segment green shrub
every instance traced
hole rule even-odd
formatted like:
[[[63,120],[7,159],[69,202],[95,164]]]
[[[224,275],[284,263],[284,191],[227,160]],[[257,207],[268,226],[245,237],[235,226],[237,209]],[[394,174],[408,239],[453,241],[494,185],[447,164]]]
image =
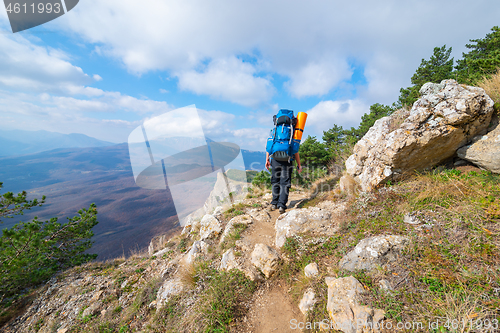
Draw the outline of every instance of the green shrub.
[[[246,310],[243,304],[249,300],[256,287],[255,283],[251,281],[240,271],[234,269],[228,272],[205,267],[200,274],[210,278],[208,284],[202,297],[200,310],[205,318],[206,323],[203,332],[229,332],[230,325],[239,317],[243,316]]]
[[[264,187],[270,189],[271,187],[271,173],[266,170],[262,170],[256,174],[252,181],[252,185],[258,187]]]
[[[27,288],[35,286],[46,281],[58,271],[63,269],[82,264],[96,258],[96,254],[83,253],[92,246],[91,238],[93,234],[92,229],[98,222],[96,218],[97,210],[95,204],[91,204],[89,208],[78,211],[78,215],[72,218],[68,218],[68,222],[63,224],[59,223],[57,218],[53,218],[47,221],[39,221],[36,216],[31,222],[20,222],[10,228],[3,229],[0,239],[0,301],[5,297],[15,296]],[[26,191],[14,196],[10,191],[0,197],[0,217],[10,217],[15,214],[22,215],[23,210],[40,205],[36,200],[26,201]]]

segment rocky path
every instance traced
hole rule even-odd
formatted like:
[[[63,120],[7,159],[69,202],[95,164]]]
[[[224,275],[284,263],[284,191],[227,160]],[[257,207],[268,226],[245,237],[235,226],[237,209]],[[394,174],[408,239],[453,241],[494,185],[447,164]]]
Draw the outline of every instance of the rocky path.
[[[252,248],[255,244],[262,243],[275,248],[275,238],[276,232],[275,227],[275,223],[280,214],[278,210],[271,211],[269,210],[270,204],[262,208],[258,211],[259,213],[254,215],[255,223],[242,234],[242,238],[246,241],[252,244]],[[293,192],[289,195],[288,207],[287,212],[296,209],[299,203],[308,198],[307,194],[301,192],[297,193]]]
[[[290,322],[294,319],[298,321],[304,321],[305,318],[282,285],[267,285],[254,294],[251,307],[245,321],[236,328],[235,332],[281,332],[295,332],[291,329]],[[257,244],[261,243],[275,248],[275,223],[280,215],[279,210],[269,211],[269,205],[261,208],[259,215],[259,219],[256,218],[252,226],[242,233],[242,240],[250,244],[252,249]],[[298,204],[307,198],[306,193],[295,193],[291,192],[289,198],[288,207],[287,212],[297,208]]]
[[[274,332],[278,333],[297,332],[291,329],[291,323],[294,319],[298,322],[304,321],[304,316],[293,302],[288,294],[280,285],[267,288],[263,288],[256,293],[251,307],[247,316],[247,321],[233,331],[236,332],[254,333],[267,332]]]

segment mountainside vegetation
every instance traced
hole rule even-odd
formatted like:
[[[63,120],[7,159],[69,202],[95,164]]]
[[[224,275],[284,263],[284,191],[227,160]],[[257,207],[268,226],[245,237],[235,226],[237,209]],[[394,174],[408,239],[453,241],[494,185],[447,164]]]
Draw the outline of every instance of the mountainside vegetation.
[[[92,204],[89,208],[78,211],[78,215],[72,218],[68,218],[68,222],[60,223],[56,217],[46,221],[41,221],[36,217],[31,221],[18,223],[10,228],[3,229],[0,238],[0,321],[9,316],[9,312],[4,310],[31,288],[47,281],[56,273],[68,268],[79,265],[95,259],[97,255],[84,252],[92,247],[91,237],[93,236],[92,228],[98,223],[96,216],[97,212],[96,206]],[[45,196],[39,201],[38,199],[28,200],[26,191],[15,195],[11,191],[0,196],[0,218],[9,218],[15,215],[22,215],[25,210],[38,207],[45,203]],[[4,185],[0,182],[0,189]]]

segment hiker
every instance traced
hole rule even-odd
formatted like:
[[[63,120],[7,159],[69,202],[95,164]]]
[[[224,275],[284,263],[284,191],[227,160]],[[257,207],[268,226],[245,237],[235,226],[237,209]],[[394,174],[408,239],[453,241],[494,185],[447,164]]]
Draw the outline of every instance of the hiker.
[[[297,163],[297,167],[299,174],[302,170],[299,153],[300,142],[307,114],[303,112],[299,112],[296,119],[291,110],[281,109],[273,118],[275,126],[267,142],[266,149],[266,161],[265,166],[268,171],[271,166],[272,199],[271,204],[271,210],[279,209],[280,215],[286,211],[288,199],[289,191],[291,184],[294,159]]]
[[[293,167],[293,160],[289,161],[278,161],[274,159],[270,160],[271,158],[268,152],[266,152],[266,170],[271,166],[271,174],[272,192],[273,198],[271,202],[271,210],[279,209],[280,214],[284,213],[287,207],[288,198],[292,175]],[[294,154],[294,158],[297,162],[297,167],[299,174],[302,170],[299,153],[298,152]]]

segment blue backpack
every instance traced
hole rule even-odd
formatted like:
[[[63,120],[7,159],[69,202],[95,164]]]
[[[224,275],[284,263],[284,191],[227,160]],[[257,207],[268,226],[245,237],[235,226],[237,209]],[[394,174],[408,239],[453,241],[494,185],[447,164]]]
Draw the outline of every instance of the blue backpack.
[[[292,110],[281,109],[273,118],[273,121],[275,126],[271,131],[270,136],[267,141],[266,150],[275,161],[289,162],[294,159],[294,154],[299,151],[300,144],[300,140],[293,139],[296,122],[297,121],[293,114]]]

